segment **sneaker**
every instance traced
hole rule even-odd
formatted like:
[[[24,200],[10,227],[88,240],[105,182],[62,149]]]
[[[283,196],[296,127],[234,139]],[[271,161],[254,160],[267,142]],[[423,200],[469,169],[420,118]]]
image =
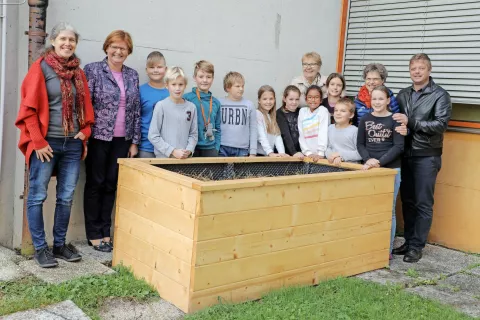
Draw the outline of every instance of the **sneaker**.
[[[58,262],[48,248],[49,247],[46,247],[35,251],[34,258],[34,259],[40,267],[45,268],[49,268],[58,266]]]
[[[56,258],[59,258],[64,260],[68,262],[74,262],[78,261],[82,259],[82,256],[78,254],[77,250],[72,246],[63,244],[65,245],[58,247],[53,246],[53,253]]]
[[[110,252],[112,251],[112,247],[109,246],[108,243],[102,240],[99,245],[93,245],[93,249],[97,251],[104,252]]]

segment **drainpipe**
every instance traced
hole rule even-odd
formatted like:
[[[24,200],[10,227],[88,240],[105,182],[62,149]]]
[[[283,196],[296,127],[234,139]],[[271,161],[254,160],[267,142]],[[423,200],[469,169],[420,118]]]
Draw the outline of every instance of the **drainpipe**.
[[[39,57],[45,47],[45,41],[46,35],[45,31],[46,23],[46,17],[48,4],[49,0],[28,0],[29,10],[29,28],[28,32],[24,32],[28,35],[29,46],[28,47],[28,64],[29,68]],[[34,249],[29,230],[27,216],[26,217],[27,209],[26,201],[27,203],[29,184],[29,173],[25,165],[24,184],[24,191],[23,196],[24,204],[23,211],[22,244],[21,253],[24,255],[30,255],[34,253]]]

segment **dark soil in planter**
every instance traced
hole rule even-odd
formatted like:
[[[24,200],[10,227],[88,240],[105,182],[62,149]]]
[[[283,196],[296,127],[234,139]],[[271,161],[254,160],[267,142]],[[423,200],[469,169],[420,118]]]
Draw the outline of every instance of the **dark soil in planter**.
[[[321,164],[298,162],[262,162],[260,163],[216,163],[194,164],[170,164],[154,165],[154,166],[190,177],[203,181],[215,181],[253,178],[262,177],[273,177],[312,174],[337,172],[352,171],[351,169],[335,167]]]

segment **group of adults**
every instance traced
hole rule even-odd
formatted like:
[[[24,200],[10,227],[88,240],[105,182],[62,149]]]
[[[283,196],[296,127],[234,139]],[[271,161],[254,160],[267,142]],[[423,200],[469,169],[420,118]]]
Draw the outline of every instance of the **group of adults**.
[[[42,268],[58,266],[57,257],[72,262],[82,258],[74,248],[66,244],[66,238],[74,192],[78,182],[81,160],[86,159],[86,180],[84,192],[84,214],[87,239],[96,251],[110,252],[113,248],[110,232],[118,175],[117,158],[136,157],[140,137],[140,105],[138,73],[123,63],[133,50],[133,43],[129,34],[121,30],[114,31],[108,35],[103,45],[105,59],[86,65],[83,72],[75,52],[79,38],[78,32],[68,23],[58,23],[50,33],[50,45],[41,56],[31,67],[22,84],[20,109],[16,124],[21,131],[19,147],[25,156],[29,172],[29,186],[27,202],[27,215],[29,227],[35,249],[35,259]],[[419,55],[416,60],[410,62],[410,72],[413,85],[401,91],[397,96],[400,113],[396,114],[396,120],[406,125],[409,131],[406,138],[405,157],[402,167],[402,185],[401,189],[405,227],[405,244],[393,252],[399,254],[405,254],[418,262],[432,221],[433,192],[437,173],[440,169],[443,137],[451,111],[449,95],[430,78],[431,65],[427,55]],[[320,86],[326,95],[326,77],[320,74],[321,59],[304,58],[302,62],[303,75],[293,80],[302,93],[303,102],[306,89],[312,85]],[[49,250],[46,240],[43,219],[43,203],[47,197],[47,190],[50,179],[55,173],[57,177],[53,249]],[[369,112],[369,95],[375,87],[384,83],[388,74],[382,65],[367,66],[364,73],[365,85],[361,88],[355,102],[365,104],[365,112]]]

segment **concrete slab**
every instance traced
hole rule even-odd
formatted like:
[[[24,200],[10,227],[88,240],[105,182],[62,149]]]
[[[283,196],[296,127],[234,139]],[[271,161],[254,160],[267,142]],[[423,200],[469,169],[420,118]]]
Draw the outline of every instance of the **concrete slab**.
[[[390,265],[390,269],[392,270],[406,275],[409,269],[414,270],[420,280],[438,278],[444,275],[450,275],[461,271],[472,266],[480,263],[480,257],[441,247],[432,245],[427,245],[423,251],[423,258],[417,263],[407,263],[403,262],[403,256],[395,256]],[[402,243],[404,239],[397,239],[395,247]]]
[[[478,268],[474,268],[468,271],[470,273],[480,277],[480,267],[476,267]]]
[[[444,304],[447,304],[452,306],[459,311],[474,317],[480,317],[480,300],[460,292],[456,292],[445,288],[438,285],[434,286],[423,286],[412,288],[406,289],[407,292],[414,293],[419,295],[425,298],[436,300]]]
[[[58,259],[59,265],[54,268],[40,268],[34,260],[25,261],[20,263],[20,267],[42,280],[48,283],[56,284],[84,276],[111,274],[115,272],[115,271],[96,261],[88,257],[83,256],[82,261],[71,263]]]
[[[102,320],[127,320],[131,319],[142,320],[172,320],[183,319],[185,314],[173,305],[162,299],[157,300],[147,303],[140,303],[131,299],[119,298],[107,300],[103,305],[99,313]]]
[[[85,315],[82,310],[77,307],[72,301],[68,300],[57,304],[51,305],[41,309],[34,309],[22,312],[18,312],[13,314],[2,317],[0,319],[5,320],[26,320],[24,319],[33,320],[91,320],[91,318]]]
[[[113,254],[113,252],[107,253],[94,250],[93,247],[89,246],[87,240],[82,240],[84,241],[75,241],[71,243],[76,247],[76,248],[83,256],[87,256],[96,261],[107,266],[111,266]]]
[[[13,251],[3,247],[0,247],[0,281],[10,281],[22,278],[28,274],[17,264],[26,259],[19,255],[18,255]]]

